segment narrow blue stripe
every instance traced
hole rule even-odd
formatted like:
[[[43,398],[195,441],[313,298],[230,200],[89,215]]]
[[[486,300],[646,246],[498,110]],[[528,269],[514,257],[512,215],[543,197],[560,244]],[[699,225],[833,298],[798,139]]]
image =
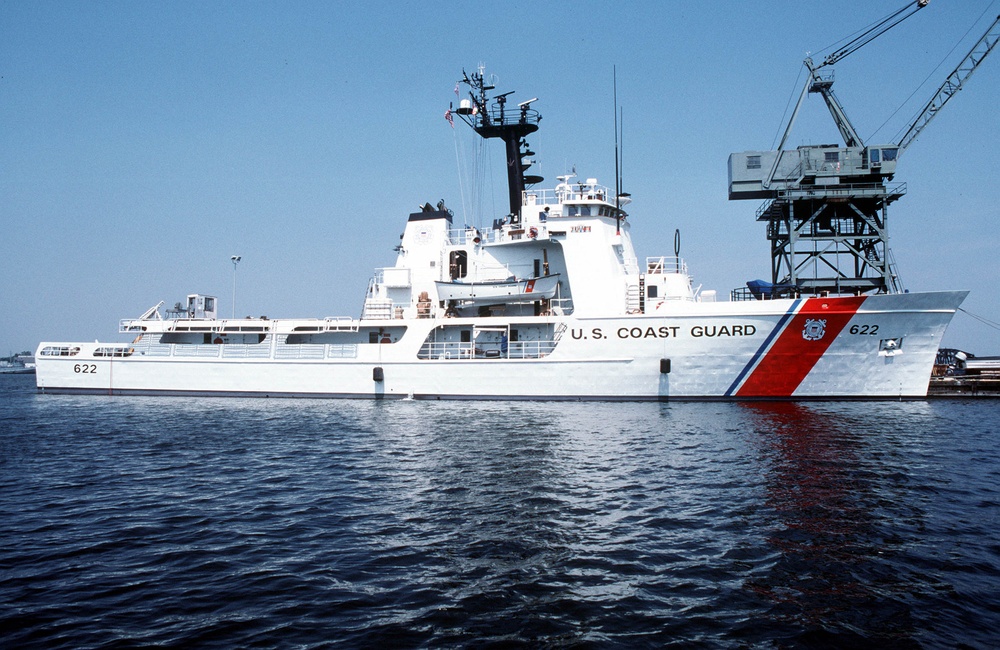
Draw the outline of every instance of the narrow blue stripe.
[[[802,300],[797,298],[792,304],[789,309],[781,318],[757,351],[726,392],[724,396],[731,396],[749,373],[755,366],[773,340],[783,329],[787,321],[793,316]]]

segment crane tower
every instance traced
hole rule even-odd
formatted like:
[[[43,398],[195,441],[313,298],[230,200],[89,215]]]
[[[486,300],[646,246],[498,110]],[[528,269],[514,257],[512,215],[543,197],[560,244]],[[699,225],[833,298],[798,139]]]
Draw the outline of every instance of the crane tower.
[[[728,163],[730,200],[765,199],[755,217],[767,224],[767,236],[771,246],[771,282],[753,281],[747,283],[749,291],[734,292],[734,297],[765,299],[792,295],[834,293],[892,293],[900,290],[888,244],[888,207],[906,193],[905,183],[893,182],[898,158],[950,98],[961,89],[972,73],[1000,40],[1000,15],[927,103],[897,144],[864,144],[833,91],[833,74],[826,68],[854,52],[926,6],[928,0],[910,3],[871,27],[817,65],[806,57],[807,80],[776,151],[733,152]],[[845,143],[841,144],[804,145],[787,151],[783,148],[806,94],[821,94]]]

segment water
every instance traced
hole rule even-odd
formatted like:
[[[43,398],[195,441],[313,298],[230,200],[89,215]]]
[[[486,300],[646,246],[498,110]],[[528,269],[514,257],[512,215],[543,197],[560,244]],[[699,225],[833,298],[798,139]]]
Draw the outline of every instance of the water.
[[[0,646],[5,648],[208,647],[780,647],[995,647],[1000,618],[1000,401],[960,401],[808,404],[648,404],[265,400],[38,396],[31,377],[0,377]]]

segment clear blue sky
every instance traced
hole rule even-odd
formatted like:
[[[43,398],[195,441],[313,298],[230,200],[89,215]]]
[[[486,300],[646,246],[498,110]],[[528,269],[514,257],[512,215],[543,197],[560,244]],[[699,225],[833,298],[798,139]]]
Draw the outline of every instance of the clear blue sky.
[[[32,348],[41,340],[117,340],[118,319],[137,316],[162,299],[170,306],[191,291],[219,295],[222,315],[230,314],[233,273],[230,255],[243,255],[237,278],[237,313],[281,317],[358,316],[372,269],[391,265],[406,215],[420,203],[444,198],[461,220],[489,222],[505,210],[503,169],[498,164],[484,191],[486,215],[464,212],[457,158],[472,159],[473,137],[460,122],[454,132],[442,118],[461,72],[483,63],[519,101],[537,96],[543,129],[529,139],[547,181],[571,168],[613,186],[612,67],[617,66],[619,104],[623,107],[624,188],[633,194],[632,231],[639,256],[671,254],[675,227],[696,283],[724,294],[751,278],[768,278],[769,257],[764,225],[754,221],[755,201],[727,202],[727,158],[730,152],[771,148],[807,52],[817,52],[901,6],[902,2],[837,2],[432,2],[0,2],[0,209],[2,216],[0,354]],[[1000,53],[994,53],[901,159],[897,180],[908,182],[909,194],[891,207],[892,248],[906,287],[911,290],[971,289],[966,310],[1000,322],[1000,185],[997,181],[1000,122]],[[999,12],[989,0],[933,0],[927,9],[837,66],[836,91],[862,137],[886,142],[910,119]],[[980,354],[1000,354],[1000,333],[959,312],[944,343]],[[824,105],[811,95],[787,146],[840,141]]]

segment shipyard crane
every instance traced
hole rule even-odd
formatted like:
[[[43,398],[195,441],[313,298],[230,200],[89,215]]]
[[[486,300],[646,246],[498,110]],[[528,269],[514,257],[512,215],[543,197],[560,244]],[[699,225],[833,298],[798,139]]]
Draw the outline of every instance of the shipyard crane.
[[[757,212],[757,220],[767,222],[772,257],[771,282],[748,283],[752,297],[763,298],[794,294],[888,292],[901,290],[889,258],[887,219],[887,206],[905,194],[905,184],[891,184],[899,156],[960,89],[1000,40],[1000,15],[995,20],[905,130],[899,142],[876,145],[864,144],[832,89],[833,77],[826,69],[863,47],[927,6],[927,0],[906,5],[867,29],[818,64],[806,57],[807,78],[776,151],[747,151],[729,155],[729,200],[767,199]],[[821,94],[844,141],[844,145],[805,145],[792,150],[782,150],[807,93]]]
[[[833,65],[863,47],[913,15],[928,4],[930,0],[918,0],[917,2],[906,5],[871,26],[839,49],[829,55],[817,66],[809,56],[803,61],[809,74],[778,146],[780,152],[790,133],[807,92],[817,92],[821,94],[830,111],[836,125],[848,147],[864,146],[862,141],[832,89],[833,75],[820,76],[820,70]],[[766,186],[770,183],[775,171],[772,167]]]

